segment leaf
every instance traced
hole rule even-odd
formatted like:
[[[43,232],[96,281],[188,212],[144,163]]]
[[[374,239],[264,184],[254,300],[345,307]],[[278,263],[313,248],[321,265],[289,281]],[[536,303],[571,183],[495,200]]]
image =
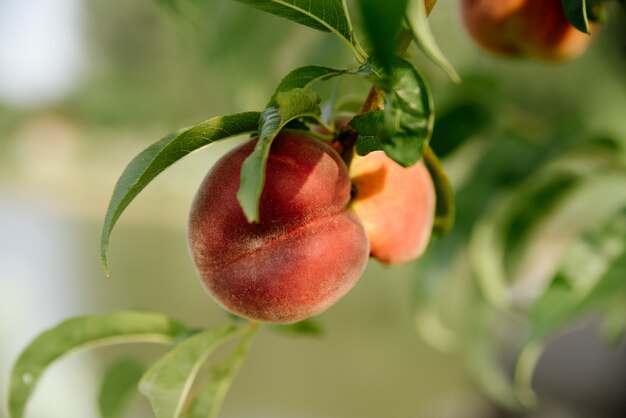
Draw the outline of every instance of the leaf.
[[[262,112],[259,122],[259,136],[254,150],[243,162],[241,172],[241,182],[237,197],[248,222],[259,222],[259,203],[265,180],[265,170],[270,151],[271,144],[280,131],[288,122],[301,117],[309,117],[319,119],[320,111],[319,105],[320,99],[317,93],[309,89],[296,88],[286,92],[278,93],[276,99],[276,107],[270,107]]]
[[[284,77],[279,84],[266,107],[267,108],[276,107],[278,94],[283,93],[296,88],[305,88],[317,81],[330,78],[347,73],[352,72],[352,70],[339,69],[328,67],[310,65],[295,69]]]
[[[268,13],[285,18],[320,31],[331,32],[340,37],[352,50],[355,56],[359,61],[366,57],[355,36],[353,30],[344,0],[235,0],[248,5]]]
[[[517,390],[521,399],[529,404],[534,403],[536,396],[531,385],[532,373],[546,341],[554,332],[584,315],[594,312],[601,312],[606,320],[612,321],[615,307],[619,313],[623,313],[626,296],[626,283],[623,278],[626,267],[626,206],[616,216],[596,230],[582,237],[572,245],[563,260],[561,268],[546,291],[534,304],[529,314],[529,329],[524,346],[518,358],[515,377]],[[612,324],[614,328],[610,330],[609,337],[623,336],[626,331],[626,322],[622,317]]]
[[[502,314],[492,309],[481,300],[477,300],[468,314],[469,318],[464,330],[464,352],[466,364],[470,374],[482,389],[486,395],[513,411],[522,411],[523,407],[516,395],[511,381],[504,368],[499,362],[499,357],[495,349],[493,339],[493,332],[496,325],[496,321]]]
[[[133,159],[125,169],[116,184],[106,213],[101,236],[101,263],[108,277],[109,274],[107,252],[112,229],[122,213],[129,204],[154,178],[172,164],[193,151],[219,140],[257,131],[260,112],[246,112],[237,114],[212,118],[194,126],[173,132],[144,150]]]
[[[493,126],[493,116],[491,110],[485,105],[477,100],[472,99],[470,100],[456,101],[453,107],[442,112],[438,110],[430,145],[433,150],[440,158],[444,158],[449,155],[468,140],[473,138],[487,128]]]
[[[319,322],[313,319],[309,318],[292,324],[287,324],[273,325],[272,328],[278,332],[286,335],[305,336],[313,336],[315,337],[323,335],[323,330]]]
[[[408,22],[414,38],[418,46],[424,53],[430,59],[443,70],[454,83],[460,83],[461,80],[458,74],[442,52],[436,42],[429,25],[426,6],[424,0],[409,0],[407,5],[406,16]]]
[[[570,22],[575,28],[584,33],[590,34],[590,28],[589,21],[587,13],[587,0],[562,0],[563,6],[567,17]]]
[[[535,302],[529,316],[531,329],[528,340],[541,340],[546,338],[553,332],[583,313],[598,309],[602,309],[615,298],[622,301],[626,300],[626,283],[623,276],[626,269],[626,208],[600,228],[584,236],[573,244],[564,258],[560,271],[542,296]]]
[[[455,218],[454,192],[443,167],[435,154],[430,147],[426,147],[424,154],[424,162],[430,174],[434,184],[436,195],[435,219],[433,227],[433,231],[441,237],[447,234],[451,229],[454,224]]]
[[[387,155],[399,164],[405,167],[411,166],[419,161],[432,133],[434,118],[432,98],[427,84],[420,72],[409,62],[396,56],[391,73],[387,77],[376,63],[366,63],[361,69],[359,74],[368,78],[385,92],[384,118],[380,118],[379,114],[372,114],[367,121],[367,130],[361,134],[368,136],[374,134],[373,123],[379,121],[377,136],[380,143],[380,149],[384,150]]]
[[[184,414],[184,418],[217,418],[220,409],[226,395],[234,379],[245,359],[254,335],[258,329],[258,325],[247,329],[246,333],[231,354],[219,364],[213,368],[210,380],[205,383],[200,393],[194,400],[190,406],[190,412]]]
[[[26,404],[45,369],[61,357],[75,350],[95,347],[111,344],[142,342],[169,343],[179,334],[185,330],[184,326],[163,315],[154,313],[129,311],[98,315],[73,318],[65,321],[35,338],[21,354],[14,366],[11,375],[9,397],[9,417],[14,418],[22,418]]]
[[[359,133],[359,136],[355,148],[357,155],[364,156],[371,152],[379,150],[383,150],[383,143],[379,138],[380,132],[384,123],[384,112],[381,110],[375,110],[354,116],[349,123],[350,126]]]
[[[207,330],[190,337],[180,343],[161,358],[146,371],[142,377],[139,386],[140,392],[149,399],[157,418],[178,418],[193,382],[201,367],[211,353],[229,339],[235,336],[241,330],[232,326],[228,326],[216,330],[212,329]]]
[[[373,49],[373,57],[384,71],[389,72],[393,67],[395,59],[396,46],[396,37],[401,27],[402,21],[406,8],[407,0],[390,0],[386,1],[374,0],[360,0],[359,2],[363,23],[363,27]]]
[[[126,358],[118,361],[109,367],[104,377],[98,399],[98,404],[101,418],[118,418],[122,416],[123,409],[128,398],[136,389],[140,379],[145,370],[144,366],[135,360]]]

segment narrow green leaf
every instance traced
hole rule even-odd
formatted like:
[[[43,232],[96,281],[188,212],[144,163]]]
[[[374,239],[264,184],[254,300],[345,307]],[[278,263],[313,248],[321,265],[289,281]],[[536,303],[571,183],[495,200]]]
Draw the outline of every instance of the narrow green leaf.
[[[373,57],[385,71],[390,71],[394,64],[396,48],[396,38],[401,27],[403,18],[406,8],[407,0],[390,0],[386,1],[374,0],[360,0],[359,3],[365,32],[372,47],[373,51]]]
[[[353,30],[344,0],[235,0],[248,5],[268,13],[285,18],[320,31],[332,32],[338,36],[351,48],[356,57],[360,60],[366,58],[363,51],[354,35]]]
[[[140,379],[145,370],[145,366],[133,359],[126,358],[118,361],[109,367],[104,377],[98,398],[98,404],[101,418],[118,418],[122,417],[123,410],[129,397],[136,390]]]
[[[259,136],[254,150],[243,163],[241,171],[240,187],[237,196],[239,202],[248,222],[259,222],[259,203],[265,180],[265,170],[270,151],[271,144],[282,128],[289,122],[298,118],[305,117],[317,119],[321,123],[319,119],[320,111],[320,99],[316,92],[309,89],[296,88],[286,92],[279,92],[276,97],[276,107],[269,108],[262,112],[259,122]]]
[[[513,411],[520,411],[525,409],[517,397],[512,383],[504,367],[499,361],[499,357],[494,345],[493,330],[496,324],[496,319],[503,314],[491,308],[479,299],[474,304],[469,313],[468,321],[464,329],[463,342],[466,365],[471,375],[482,389],[486,395]]]
[[[566,16],[572,25],[581,32],[589,34],[590,30],[589,21],[587,13],[587,0],[562,0],[562,1]]]
[[[296,88],[304,88],[308,87],[314,82],[353,72],[353,70],[339,69],[328,67],[312,65],[296,68],[288,74],[282,79],[267,105],[266,108],[276,107],[278,94],[283,93]]]
[[[185,128],[174,132],[147,148],[135,157],[126,167],[115,186],[104,221],[101,237],[101,262],[108,277],[109,272],[107,254],[110,236],[113,228],[122,213],[129,204],[154,178],[168,167],[191,152],[214,142],[231,137],[254,132],[258,129],[259,112],[245,112],[237,114],[212,118],[189,128]]]
[[[597,230],[587,234],[573,244],[565,256],[559,273],[542,296],[535,302],[529,316],[531,329],[529,340],[543,340],[556,330],[585,312],[589,312],[595,309],[603,309],[616,297],[623,302],[626,298],[626,283],[623,276],[626,269],[626,208]]]
[[[201,391],[191,404],[189,408],[189,412],[182,415],[186,418],[217,418],[225,397],[245,359],[253,338],[259,326],[250,327],[229,356],[213,368],[210,379],[204,385]]]
[[[384,76],[385,72],[375,63],[366,63],[361,69],[359,74],[366,77],[385,92],[384,116],[377,135],[382,149],[391,158],[402,166],[408,167],[420,160],[425,146],[431,137],[434,121],[434,115],[432,98],[427,83],[419,71],[409,62],[401,58],[395,57],[390,75]],[[382,121],[379,115],[373,114],[367,122],[367,132],[363,132],[365,136],[370,136],[373,132],[373,123]]]
[[[425,0],[409,0],[407,7],[406,16],[408,22],[414,38],[418,46],[424,53],[430,59],[444,71],[453,82],[460,83],[461,80],[458,74],[442,52],[437,44],[431,31],[426,10]]]
[[[229,339],[235,336],[241,330],[233,326],[228,326],[216,330],[212,329],[204,331],[184,340],[166,354],[148,369],[142,377],[139,386],[141,393],[148,397],[157,418],[178,418],[181,412],[194,380],[202,365],[213,351]]]
[[[435,187],[436,197],[435,219],[433,227],[433,231],[440,237],[446,235],[451,229],[454,224],[455,218],[454,192],[443,167],[435,154],[430,147],[426,147],[424,154],[424,162],[431,176]]]
[[[14,366],[11,375],[9,397],[9,418],[22,418],[28,400],[43,373],[48,366],[64,355],[75,350],[113,344],[141,342],[170,343],[179,334],[185,330],[184,326],[163,315],[154,313],[129,311],[90,316],[72,318],[41,334],[22,352]]]
[[[383,150],[383,143],[380,138],[384,123],[384,112],[381,110],[375,110],[354,116],[348,124],[359,134],[355,149],[357,154],[357,155],[364,156],[371,152],[379,150]]]

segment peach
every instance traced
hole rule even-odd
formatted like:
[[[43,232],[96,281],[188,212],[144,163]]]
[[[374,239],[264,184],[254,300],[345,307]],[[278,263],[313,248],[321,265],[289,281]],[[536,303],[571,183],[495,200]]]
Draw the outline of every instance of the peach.
[[[501,55],[532,58],[549,61],[560,61],[576,57],[585,50],[590,40],[590,36],[580,32],[570,24],[565,14],[561,0],[461,0],[461,14],[466,27],[476,42],[488,51]]]
[[[372,256],[386,264],[400,264],[414,260],[424,252],[429,242],[434,222],[436,197],[433,181],[426,167],[421,161],[407,168],[401,166],[385,155],[383,151],[375,151],[361,157],[357,156],[353,159],[350,170],[353,182],[354,196],[350,206],[363,224],[368,234]]]
[[[253,151],[256,140],[251,140],[228,153],[213,166],[200,186],[191,209],[188,232],[189,248],[204,286],[217,302],[226,309],[238,315],[254,320],[282,323],[296,322],[321,312],[337,301],[353,287],[364,269],[369,255],[369,243],[363,226],[353,214],[347,210],[351,188],[348,169],[337,153],[327,145],[301,134],[280,133],[272,145],[266,169],[266,179],[259,206],[260,222],[251,224],[245,218],[236,196],[240,183],[240,172],[243,161]]]

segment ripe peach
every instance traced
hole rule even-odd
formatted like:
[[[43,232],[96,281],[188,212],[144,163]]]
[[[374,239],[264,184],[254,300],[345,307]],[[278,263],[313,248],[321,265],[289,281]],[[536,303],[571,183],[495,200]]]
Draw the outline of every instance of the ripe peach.
[[[385,155],[383,151],[374,151],[362,157],[354,157],[350,169],[355,195],[351,203],[351,208],[364,225],[369,237],[372,256],[387,264],[399,264],[414,260],[424,252],[430,239],[434,221],[436,197],[432,179],[426,167],[421,161],[410,167],[404,168]]]
[[[360,276],[368,259],[369,245],[363,225],[346,209],[350,198],[350,181],[348,169],[337,153],[327,145],[304,135],[280,133],[273,143],[267,163],[265,184],[260,201],[260,223],[247,223],[236,196],[240,183],[240,171],[243,161],[253,150],[257,140],[252,140],[228,153],[213,166],[202,183],[193,203],[189,220],[188,239],[190,251],[205,287],[220,305],[235,314],[255,320],[286,323],[298,321],[321,312],[334,303],[350,290]]]
[[[549,61],[559,61],[573,58],[581,54],[586,48],[590,40],[590,36],[582,33],[572,26],[565,14],[561,0],[461,0],[461,14],[466,27],[476,42],[489,51],[502,55],[532,58]]]

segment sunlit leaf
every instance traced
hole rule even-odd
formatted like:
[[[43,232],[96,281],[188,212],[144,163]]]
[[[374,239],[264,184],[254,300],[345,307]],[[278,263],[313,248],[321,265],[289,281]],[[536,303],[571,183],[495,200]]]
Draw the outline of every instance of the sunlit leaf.
[[[321,31],[332,32],[339,36],[343,41],[349,45],[356,57],[361,58],[366,58],[354,35],[352,27],[344,0],[317,0],[313,1],[307,0],[235,0],[268,13],[283,17],[298,23]]]
[[[167,353],[147,370],[142,377],[139,385],[140,391],[149,399],[157,418],[175,418],[179,417],[194,380],[204,362],[215,349],[239,332],[239,328],[228,326],[217,330],[211,329],[201,332],[182,341]]]
[[[122,417],[123,410],[129,398],[136,390],[141,377],[145,370],[144,366],[136,360],[126,358],[116,362],[108,368],[104,377],[98,398],[98,404],[101,418],[118,418]]]
[[[437,65],[444,71],[453,82],[458,83],[462,80],[440,49],[436,42],[429,25],[425,0],[409,0],[407,5],[406,16],[414,38],[419,48]]]
[[[260,112],[245,112],[237,114],[213,118],[188,128],[181,129],[170,134],[144,150],[133,159],[124,170],[115,187],[106,213],[101,236],[101,260],[103,267],[108,276],[108,264],[107,253],[110,235],[115,224],[124,210],[141,191],[159,174],[171,165],[193,151],[219,140],[257,131]]]
[[[189,412],[182,413],[184,418],[217,418],[225,397],[236,375],[245,359],[253,337],[258,329],[258,325],[246,329],[245,334],[227,358],[223,360],[212,369],[210,378],[203,386],[200,392],[194,399],[189,408]]]
[[[163,315],[154,313],[130,311],[91,316],[72,318],[41,334],[21,353],[13,368],[11,375],[9,397],[9,410],[10,418],[22,418],[26,404],[44,371],[55,361],[74,350],[90,348],[105,345],[141,342],[170,343],[186,328],[182,325]]]
[[[288,74],[281,80],[266,108],[275,107],[277,104],[277,98],[278,94],[283,93],[296,88],[305,88],[317,81],[330,78],[350,72],[352,70],[339,69],[328,67],[310,65],[295,69]]]
[[[271,107],[262,112],[258,125],[259,136],[254,150],[243,163],[241,171],[241,182],[237,197],[248,222],[259,222],[259,203],[265,180],[265,170],[270,151],[271,144],[282,128],[291,121],[298,118],[307,117],[319,120],[320,110],[320,99],[316,92],[309,89],[296,88],[288,91],[278,93],[276,97],[276,107]]]

